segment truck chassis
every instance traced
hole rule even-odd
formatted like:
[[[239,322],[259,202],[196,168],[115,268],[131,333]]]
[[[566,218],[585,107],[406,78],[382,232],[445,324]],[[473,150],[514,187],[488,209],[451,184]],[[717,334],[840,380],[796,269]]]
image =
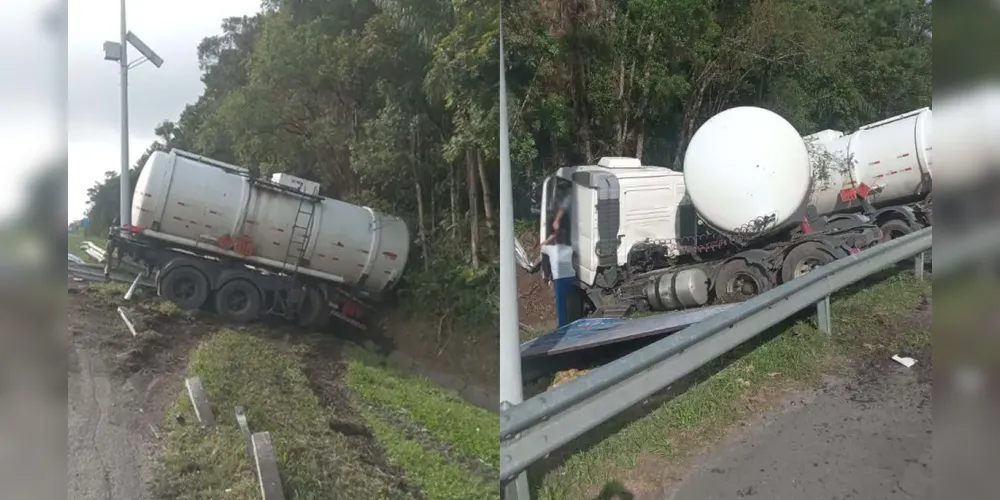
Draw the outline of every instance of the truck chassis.
[[[180,248],[142,235],[138,228],[116,227],[109,232],[106,250],[105,276],[109,275],[113,265],[119,264],[126,257],[142,266],[146,277],[153,277],[158,295],[185,310],[209,309],[232,322],[247,323],[267,315],[278,316],[291,321],[304,328],[317,329],[324,327],[332,316],[364,331],[367,313],[375,310],[374,306],[359,298],[343,287],[296,273],[248,265],[240,260],[187,248]]]
[[[799,226],[781,233],[778,237],[735,252],[731,244],[701,253],[695,251],[680,258],[662,259],[653,265],[648,258],[636,257],[658,251],[656,243],[637,245],[630,251],[629,266],[602,269],[594,286],[587,289],[577,288],[568,300],[570,321],[588,316],[621,317],[652,310],[667,311],[658,295],[657,284],[663,275],[698,267],[708,275],[712,304],[742,301],[802,275],[822,265],[931,225],[932,213],[931,198],[924,200],[906,205],[896,205],[875,209],[865,201],[863,212],[807,217]],[[664,256],[666,248],[659,253]]]

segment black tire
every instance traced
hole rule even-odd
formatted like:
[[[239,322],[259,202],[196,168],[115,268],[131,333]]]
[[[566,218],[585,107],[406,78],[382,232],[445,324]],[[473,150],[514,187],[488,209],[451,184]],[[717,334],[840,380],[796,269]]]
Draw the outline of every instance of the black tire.
[[[208,280],[203,273],[193,267],[185,265],[173,268],[164,275],[157,286],[160,296],[174,303],[179,307],[186,310],[196,310],[201,308],[206,302],[210,293]]]
[[[257,319],[260,315],[262,298],[260,291],[253,283],[245,279],[233,279],[216,292],[214,298],[215,312],[227,320],[237,323],[247,323]]]
[[[807,242],[799,245],[792,249],[784,258],[781,271],[782,283],[786,283],[798,277],[807,273],[816,268],[827,264],[835,260],[835,257],[821,244],[817,242]]]
[[[742,259],[734,259],[722,265],[716,274],[712,289],[718,301],[743,300],[764,292],[773,288],[774,283],[762,267]]]
[[[879,227],[882,233],[881,243],[885,243],[897,238],[904,236],[913,232],[913,228],[905,221],[897,219],[891,219],[880,225]]]
[[[322,328],[328,324],[330,316],[330,308],[323,294],[316,288],[310,287],[300,307],[296,320],[297,325],[304,328],[317,329]]]

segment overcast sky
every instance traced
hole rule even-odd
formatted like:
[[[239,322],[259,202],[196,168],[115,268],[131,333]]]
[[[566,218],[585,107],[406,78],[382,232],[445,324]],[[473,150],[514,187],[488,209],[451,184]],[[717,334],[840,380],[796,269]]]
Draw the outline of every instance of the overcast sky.
[[[166,61],[160,69],[146,62],[131,70],[129,76],[130,164],[134,163],[154,138],[153,128],[164,119],[176,119],[186,104],[193,102],[202,91],[196,48],[203,37],[221,33],[221,22],[225,17],[251,15],[259,10],[260,0],[128,0],[127,26]],[[105,171],[120,169],[120,143],[119,74],[116,63],[103,60],[103,42],[119,38],[119,0],[70,0],[68,16],[68,114],[69,194],[68,213],[70,220],[81,218],[86,206],[86,189],[103,178]],[[6,157],[4,182],[0,182],[0,218],[22,202],[16,185],[26,181],[29,173],[52,152],[58,115],[51,99],[58,92],[53,65],[34,62],[37,57],[50,61],[56,53],[51,41],[41,29],[41,18],[47,5],[34,2],[8,2],[0,19],[0,75],[17,74],[17,79],[0,78],[0,144]],[[138,52],[130,48],[129,60],[134,60]],[[28,52],[29,46],[40,52]]]

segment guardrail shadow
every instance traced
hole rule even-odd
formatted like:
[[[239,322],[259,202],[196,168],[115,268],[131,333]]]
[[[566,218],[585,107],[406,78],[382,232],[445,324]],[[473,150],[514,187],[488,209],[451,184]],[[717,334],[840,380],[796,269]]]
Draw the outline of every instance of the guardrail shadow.
[[[688,388],[705,381],[784,332],[797,323],[804,321],[815,322],[816,308],[810,306],[773,326],[764,332],[653,395],[543,458],[528,468],[529,483],[534,495],[538,495],[542,477],[560,466],[573,455],[585,452],[608,437],[615,434],[631,423],[643,418],[685,392]],[[565,354],[566,358],[552,362],[551,368],[564,370],[570,368],[582,370],[595,368],[663,338],[658,337],[651,339],[640,339],[607,346],[603,349],[595,349],[590,353]],[[836,292],[835,297],[841,300],[850,298],[874,284],[904,272],[913,272],[913,259],[899,265],[888,268]],[[618,481],[607,482],[595,500],[614,499],[631,499],[635,496]],[[553,374],[549,374],[524,389],[527,397],[543,392],[553,380]]]

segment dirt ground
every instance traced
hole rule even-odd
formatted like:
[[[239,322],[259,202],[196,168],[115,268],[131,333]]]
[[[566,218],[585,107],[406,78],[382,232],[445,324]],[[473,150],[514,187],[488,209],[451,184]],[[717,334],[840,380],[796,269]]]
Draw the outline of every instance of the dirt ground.
[[[116,301],[108,294],[71,281],[68,287],[67,315],[69,342],[69,415],[68,432],[69,498],[152,498],[147,485],[151,477],[153,460],[158,449],[159,427],[163,421],[163,412],[181,388],[187,353],[209,329],[189,318],[150,314],[132,314],[140,337],[133,338],[118,315]]]
[[[159,445],[159,427],[165,419],[165,411],[183,390],[183,380],[189,353],[208,335],[228,326],[209,313],[188,313],[154,305],[140,297],[127,306],[139,336],[131,337],[116,309],[122,303],[120,290],[68,281],[69,390],[68,457],[70,499],[114,498],[153,499],[149,484]],[[257,325],[249,328],[259,335],[273,339],[278,346],[296,351],[304,360],[308,378],[319,399],[338,419],[331,425],[350,439],[365,461],[397,478],[403,477],[388,464],[378,444],[349,402],[340,353],[348,340],[406,361],[399,363],[469,397],[475,405],[495,407],[495,382],[486,387],[474,383],[490,378],[485,370],[459,377],[452,370],[471,367],[477,352],[432,346],[418,340],[427,336],[409,335],[398,340],[374,332],[337,335],[308,334],[284,325]],[[393,329],[395,323],[388,321],[382,326]]]
[[[543,278],[541,273],[529,274],[518,266],[517,273],[517,283],[519,310],[519,322],[524,325],[537,330],[548,331],[556,327],[556,317],[553,292],[551,287]],[[521,237],[522,245],[530,256],[538,255],[539,251],[537,234],[526,234]]]

